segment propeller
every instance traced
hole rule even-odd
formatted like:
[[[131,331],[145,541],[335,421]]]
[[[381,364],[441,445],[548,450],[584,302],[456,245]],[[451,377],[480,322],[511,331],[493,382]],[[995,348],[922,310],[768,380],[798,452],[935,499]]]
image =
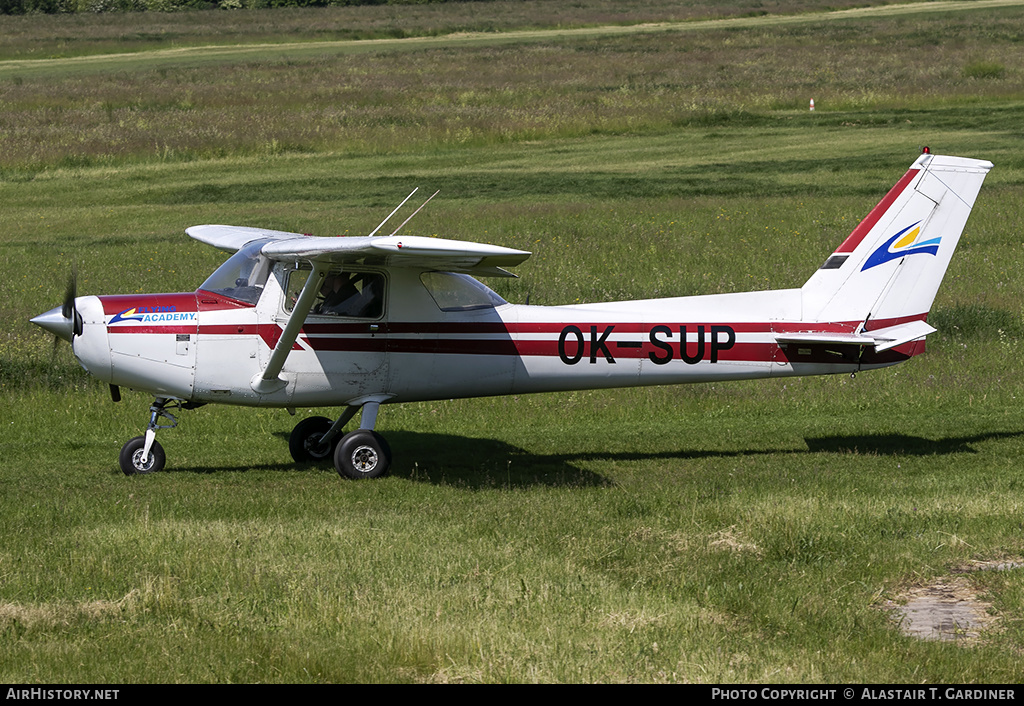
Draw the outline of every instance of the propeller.
[[[75,305],[77,290],[77,268],[73,267],[66,289],[62,305],[31,319],[31,322],[54,334],[56,338],[72,342],[74,337],[83,333],[83,320]]]
[[[73,264],[71,273],[68,280],[62,305],[29,320],[29,321],[54,334],[54,350],[59,344],[59,340],[63,339],[74,345],[74,337],[82,335],[84,330],[83,319],[76,306],[77,292],[77,268]],[[109,387],[112,400],[117,403],[121,399],[119,387],[111,383]]]

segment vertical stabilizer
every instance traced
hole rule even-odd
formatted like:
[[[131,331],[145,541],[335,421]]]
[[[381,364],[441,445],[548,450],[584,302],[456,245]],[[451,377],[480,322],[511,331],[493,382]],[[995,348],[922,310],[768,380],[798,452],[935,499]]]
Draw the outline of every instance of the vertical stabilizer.
[[[913,164],[910,169],[805,284],[802,289],[803,319],[809,321],[859,323],[870,321],[868,329],[926,317],[986,175],[993,165],[986,161],[929,154],[925,153]]]

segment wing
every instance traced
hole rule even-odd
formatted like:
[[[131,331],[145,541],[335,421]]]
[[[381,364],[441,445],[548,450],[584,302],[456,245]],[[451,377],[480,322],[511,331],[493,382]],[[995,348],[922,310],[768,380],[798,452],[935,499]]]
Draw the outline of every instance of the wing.
[[[304,237],[300,239],[278,240],[268,243],[262,249],[262,253],[269,258],[279,260],[306,260],[330,265],[345,264],[364,264],[395,267],[414,267],[467,273],[480,276],[515,276],[502,268],[518,265],[530,256],[530,252],[487,244],[417,236],[366,236],[362,237]]]
[[[201,225],[188,228],[186,232],[190,237],[226,251],[236,251],[249,242],[260,239],[271,240],[261,250],[262,254],[273,260],[301,260],[329,265],[359,264],[398,267],[414,267],[467,273],[480,276],[516,276],[502,268],[518,265],[530,256],[530,252],[480,243],[414,236],[315,237],[302,234],[257,228],[221,225]]]
[[[258,228],[223,225],[200,225],[187,228],[186,232],[190,237],[225,251],[235,252],[248,243],[260,239],[285,240],[307,237],[301,234]]]

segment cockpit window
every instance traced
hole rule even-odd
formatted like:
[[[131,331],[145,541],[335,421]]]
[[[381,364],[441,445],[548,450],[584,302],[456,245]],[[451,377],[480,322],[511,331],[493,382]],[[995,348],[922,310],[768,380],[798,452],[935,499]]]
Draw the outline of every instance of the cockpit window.
[[[318,293],[310,313],[316,315],[379,319],[383,315],[385,280],[381,273],[363,272],[331,271],[327,275]],[[296,269],[289,273],[285,302],[285,308],[290,314],[310,274],[310,269]]]
[[[263,291],[271,269],[271,262],[259,252],[269,240],[258,240],[247,244],[240,249],[226,261],[201,285],[201,289],[255,305]]]
[[[465,311],[492,308],[506,304],[504,299],[480,282],[466,274],[446,272],[426,272],[421,275],[421,281],[441,311]]]

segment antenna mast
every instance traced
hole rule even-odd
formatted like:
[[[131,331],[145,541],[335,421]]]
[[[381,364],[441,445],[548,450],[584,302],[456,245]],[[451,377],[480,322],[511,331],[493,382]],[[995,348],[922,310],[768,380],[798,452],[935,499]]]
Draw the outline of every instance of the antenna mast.
[[[411,197],[418,189],[417,186],[389,215],[389,216],[382,221],[374,231],[370,233],[368,237],[374,236],[384,225]]]
[[[437,190],[418,208],[401,224],[391,233],[392,236],[396,235],[400,229],[406,225],[418,212],[424,208],[427,204],[431,200],[438,194],[440,190]]]

